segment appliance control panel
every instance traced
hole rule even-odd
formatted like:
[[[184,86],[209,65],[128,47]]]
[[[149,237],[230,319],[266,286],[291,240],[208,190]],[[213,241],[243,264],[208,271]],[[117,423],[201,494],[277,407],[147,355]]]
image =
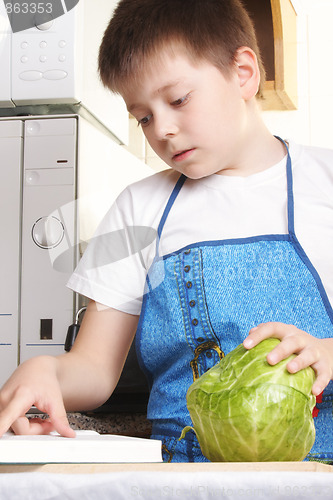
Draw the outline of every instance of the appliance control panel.
[[[75,52],[75,38],[79,29],[76,9],[80,6],[55,19],[50,18],[49,20],[24,31],[13,33],[12,38],[12,98],[17,105],[47,101],[51,104],[54,96],[54,102],[74,103],[78,102],[78,98],[75,94],[75,72],[77,65],[77,58]]]

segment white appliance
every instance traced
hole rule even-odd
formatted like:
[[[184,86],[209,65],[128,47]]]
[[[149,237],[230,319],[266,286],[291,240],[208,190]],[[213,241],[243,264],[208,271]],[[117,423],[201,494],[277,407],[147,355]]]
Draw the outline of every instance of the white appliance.
[[[52,117],[44,116],[0,118],[0,168],[2,180],[0,184],[0,230],[1,234],[0,265],[0,385],[4,382],[20,362],[39,354],[59,354],[64,352],[64,345],[68,326],[73,322],[77,308],[77,297],[65,285],[79,258],[79,242],[85,244],[91,237],[98,223],[121,190],[130,183],[152,174],[152,170],[79,115],[61,115]]]
[[[98,50],[103,34],[117,1],[113,0],[80,0],[75,7],[59,17],[52,19],[52,8],[49,15],[48,3],[16,2],[0,2],[0,66],[1,70],[0,89],[0,115],[6,116],[30,113],[56,114],[63,109],[80,114],[88,113],[114,134],[119,143],[128,144],[128,115],[124,101],[104,88],[98,78],[97,65]],[[23,13],[23,9],[32,9],[36,5],[44,11],[46,18],[37,12],[33,18],[35,25],[29,29],[13,33],[10,24],[6,9],[11,12],[15,9],[18,15]],[[73,5],[74,1],[51,2],[55,8],[56,4],[62,5],[66,12],[66,5]]]
[[[4,2],[0,1],[0,170],[1,174],[0,193],[0,386],[5,381],[19,363],[35,355],[63,353],[68,326],[73,322],[78,306],[78,297],[64,286],[79,259],[79,242],[82,248],[91,237],[99,222],[120,191],[128,184],[153,173],[151,169],[120,146],[128,143],[128,113],[122,99],[106,90],[98,79],[97,66],[98,47],[117,0],[60,0],[51,4],[69,11],[58,17],[32,17],[31,27],[22,31],[12,32],[6,9],[30,9],[32,5],[44,9],[48,4],[25,2]]]

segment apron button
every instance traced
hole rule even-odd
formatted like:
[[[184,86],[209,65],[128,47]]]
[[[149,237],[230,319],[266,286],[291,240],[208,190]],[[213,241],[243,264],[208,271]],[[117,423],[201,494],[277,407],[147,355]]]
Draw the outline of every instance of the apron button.
[[[191,300],[189,303],[190,307],[194,307],[196,303],[195,300]]]
[[[192,286],[192,283],[193,282],[189,281],[186,283],[186,286],[189,290]]]
[[[191,266],[187,265],[184,267],[184,270],[187,274],[190,270],[190,267]]]
[[[191,253],[191,249],[187,249],[184,253],[186,254],[184,255],[189,255]]]
[[[197,320],[196,318],[192,320],[192,324],[195,326],[199,325],[198,324],[198,318]]]
[[[206,357],[210,359],[211,357],[212,359],[212,354],[209,350],[206,354]]]
[[[199,337],[198,339],[197,337],[197,342],[201,343],[204,342],[204,338],[203,337]]]

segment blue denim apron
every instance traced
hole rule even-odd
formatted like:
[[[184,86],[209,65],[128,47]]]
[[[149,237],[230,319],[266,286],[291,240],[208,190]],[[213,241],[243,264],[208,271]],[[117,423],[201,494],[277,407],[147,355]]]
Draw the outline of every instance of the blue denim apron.
[[[202,462],[207,460],[202,454],[195,433],[188,433],[182,441],[177,441],[183,428],[192,423],[186,406],[186,393],[193,380],[217,363],[221,357],[242,343],[251,328],[263,322],[275,321],[293,325],[318,338],[333,337],[333,311],[319,276],[297,239],[294,229],[294,210],[291,159],[288,151],[286,168],[288,205],[288,234],[273,234],[235,239],[204,241],[189,245],[165,256],[159,256],[159,241],[169,212],[187,178],[181,175],[169,199],[159,225],[155,258],[147,276],[145,294],[137,332],[136,345],[140,364],[148,379],[150,386],[150,397],[148,405],[148,417],[152,422],[152,437],[163,441],[164,460],[176,462]],[[316,410],[319,415],[315,418],[316,440],[308,459],[333,461],[333,426],[332,413],[333,383],[329,383]]]

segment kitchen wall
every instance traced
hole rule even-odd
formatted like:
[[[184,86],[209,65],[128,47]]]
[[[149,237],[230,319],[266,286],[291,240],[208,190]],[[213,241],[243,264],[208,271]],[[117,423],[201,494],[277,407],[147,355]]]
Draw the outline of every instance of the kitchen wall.
[[[266,123],[271,132],[284,138],[304,144],[333,148],[333,31],[332,27],[333,13],[333,0],[291,0],[297,13],[298,63],[297,69],[298,83],[298,109],[291,111],[264,111],[263,116]],[[144,161],[154,170],[159,171],[167,166],[157,157],[146,142],[135,120],[130,119],[130,151]]]

